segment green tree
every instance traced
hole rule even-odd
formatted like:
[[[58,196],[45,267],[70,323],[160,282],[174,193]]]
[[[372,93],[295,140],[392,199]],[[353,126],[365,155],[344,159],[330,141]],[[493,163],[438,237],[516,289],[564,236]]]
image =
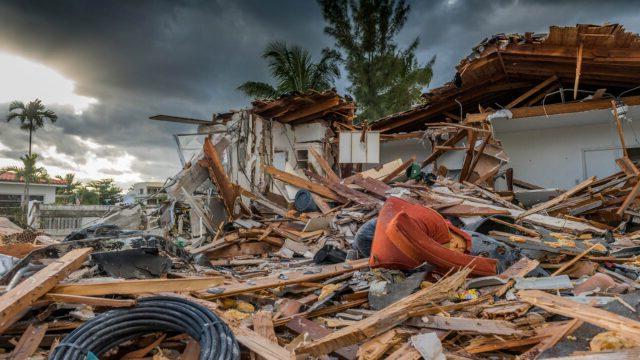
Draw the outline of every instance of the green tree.
[[[348,89],[355,99],[361,111],[359,118],[374,121],[386,115],[408,109],[419,101],[423,88],[430,83],[435,57],[422,66],[418,63],[415,53],[419,43],[418,37],[404,50],[400,49],[394,39],[406,22],[411,7],[401,0],[318,0],[326,22],[325,33],[334,38],[336,48],[340,50],[341,60],[348,73],[348,80],[352,83]]]
[[[109,179],[104,179],[92,181],[87,184],[87,188],[94,190],[98,195],[98,200],[99,204],[104,205],[108,205],[115,204],[119,200],[122,189],[116,185],[113,179],[107,178]]]
[[[58,119],[57,115],[52,111],[45,107],[41,100],[37,99],[26,104],[20,101],[14,101],[9,104],[9,113],[7,116],[8,123],[14,119],[18,119],[20,122],[20,128],[29,132],[29,139],[28,156],[31,157],[32,153],[32,141],[33,133],[39,129],[44,127],[45,121],[47,119],[53,123]],[[25,176],[25,186],[22,206],[25,214],[29,196],[29,192],[30,176]]]
[[[100,196],[96,190],[85,185],[79,185],[74,191],[75,195],[81,204],[86,205],[100,205]]]
[[[12,166],[1,168],[0,173],[11,172],[15,174],[17,179],[27,182],[46,182],[51,181],[47,171],[44,167],[37,166],[38,154],[34,153],[30,155],[24,155],[19,159],[23,162],[23,166]]]
[[[297,46],[288,47],[285,42],[272,42],[266,48],[262,57],[267,60],[271,74],[276,82],[275,86],[264,82],[248,81],[237,88],[250,97],[268,99],[277,97],[282,94],[296,91],[303,92],[310,90],[324,91],[333,87],[334,80],[340,76],[338,63],[339,55],[335,50],[324,50],[318,63],[313,62],[310,54],[307,50]]]
[[[56,195],[62,195],[61,199],[60,197],[55,200],[60,200],[61,203],[70,203],[74,200],[75,196],[75,191],[81,184],[75,181],[75,173],[68,173],[63,176],[58,175],[56,178],[57,179],[64,182],[66,186],[62,187],[56,188]]]

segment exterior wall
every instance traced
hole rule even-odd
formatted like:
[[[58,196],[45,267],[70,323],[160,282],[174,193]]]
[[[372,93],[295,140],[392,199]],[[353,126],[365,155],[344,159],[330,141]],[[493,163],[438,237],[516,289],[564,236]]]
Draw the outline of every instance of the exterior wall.
[[[380,164],[363,164],[363,170],[365,170],[377,167],[382,164],[384,164],[400,158],[405,161],[416,155],[416,162],[419,162],[427,157],[431,152],[431,145],[429,141],[423,142],[419,139],[408,139],[402,140],[385,141],[380,143]]]
[[[29,189],[29,196],[44,196],[43,203],[55,203],[55,192],[56,186],[48,184],[47,185],[37,184],[30,184]],[[0,182],[0,194],[7,195],[23,195],[24,189],[24,183],[14,183]]]
[[[281,170],[304,176],[299,165],[304,163],[303,159],[298,157],[298,152],[308,152],[309,148],[315,148],[321,155],[328,128],[327,122],[319,121],[294,126],[263,118],[241,111],[234,114],[227,124],[229,130],[230,144],[224,152],[222,158],[231,180],[246,189],[257,189],[263,192],[267,190],[282,195],[291,201],[297,189],[289,185],[283,184],[268,184],[262,171],[262,165],[271,165]],[[315,159],[311,154],[307,154],[307,162],[319,169]],[[331,165],[333,159],[327,159]]]
[[[107,205],[65,205],[43,204],[36,204],[30,213],[29,223],[37,229],[44,231],[47,234],[54,237],[64,237],[73,231],[81,229],[94,223],[104,215],[119,208],[117,206]]]
[[[142,182],[133,184],[131,189],[129,193],[127,193],[122,203],[128,204],[133,203],[147,197],[147,196],[156,192],[161,189],[164,184],[160,182]],[[153,199],[144,200],[144,205],[157,205],[158,201],[158,197],[151,198]]]
[[[507,119],[493,120],[495,137],[502,141],[504,149],[511,160],[510,165],[514,170],[514,177],[543,187],[567,189],[593,175],[601,178],[619,171],[614,160],[623,156],[614,118],[609,109],[586,112],[520,119]],[[633,122],[623,121],[626,144],[628,148],[640,147],[640,110],[639,106],[628,109]]]

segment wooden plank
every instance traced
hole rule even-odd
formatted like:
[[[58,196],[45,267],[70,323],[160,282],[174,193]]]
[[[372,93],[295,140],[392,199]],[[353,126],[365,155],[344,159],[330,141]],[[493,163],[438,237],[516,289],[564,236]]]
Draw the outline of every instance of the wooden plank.
[[[316,160],[322,169],[325,173],[325,175],[330,181],[334,182],[339,183],[341,179],[337,176],[325,158],[324,158],[312,147],[308,147],[309,151]]]
[[[403,298],[387,307],[364,319],[330,334],[322,338],[303,345],[295,351],[299,354],[307,354],[315,356],[321,356],[343,347],[355,344],[365,339],[376,336],[392,328],[405,321],[408,317],[411,309],[425,303],[439,301],[448,297],[450,293],[461,286],[469,273],[471,269],[463,269],[429,287]]]
[[[378,196],[386,199],[387,195],[387,191],[391,190],[392,187],[381,181],[368,177],[366,178],[358,175],[354,178],[353,183],[363,188],[369,192]]]
[[[108,307],[116,308],[127,307],[135,306],[137,302],[135,299],[114,299],[93,297],[85,296],[62,294],[46,294],[43,298],[48,301],[64,303],[72,303],[83,304],[91,306]]]
[[[492,342],[483,344],[478,346],[474,345],[465,346],[464,350],[471,354],[477,354],[487,352],[491,352],[504,349],[509,349],[521,347],[523,346],[536,344],[544,340],[548,336],[535,336],[522,339],[511,339],[507,340],[503,339],[496,340]]]
[[[277,120],[284,123],[290,122],[306,117],[310,116],[329,109],[336,106],[340,104],[340,98],[337,96],[303,107],[300,110],[289,112],[282,116],[278,116]]]
[[[465,181],[469,179],[473,173],[475,168],[483,154],[486,147],[492,135],[489,133],[483,140],[479,148],[475,157],[474,157],[472,162],[466,175],[463,179]]]
[[[595,110],[599,110],[611,108],[611,101],[607,99],[590,101],[552,104],[547,104],[544,106],[538,106],[514,108],[510,110],[512,113],[512,118],[522,118],[569,113],[574,113]],[[466,123],[482,122],[486,121],[487,116],[494,112],[486,112],[488,113],[476,114],[468,114],[465,120]],[[631,106],[640,105],[640,96],[635,96],[625,97],[621,99],[626,105]]]
[[[211,141],[209,137],[206,137],[203,147],[205,155],[204,161],[207,165],[211,179],[217,187],[225,206],[228,215],[231,216],[233,212],[235,201],[239,193],[237,187],[231,182],[226,173],[223,166],[218,153]]]
[[[299,316],[294,316],[292,320],[288,322],[285,326],[289,329],[298,334],[306,334],[310,340],[317,340],[331,334],[331,331],[327,329],[315,322]],[[352,345],[334,350],[334,353],[342,359],[346,359],[348,360],[355,359],[358,349],[357,345]]]
[[[585,250],[581,253],[573,258],[571,260],[564,263],[555,271],[553,273],[551,276],[556,276],[561,274],[568,269],[578,261],[585,256],[590,252],[596,248],[597,247],[602,245],[599,244],[595,244]]]
[[[519,356],[519,360],[532,360],[536,358],[545,351],[553,347],[561,340],[565,337],[569,335],[583,324],[583,321],[576,319],[574,319],[563,325],[558,326],[553,330],[551,335],[543,340],[527,351]]]
[[[37,325],[31,324],[20,338],[14,350],[10,353],[8,358],[14,360],[28,360],[35,353],[46,333],[48,327],[47,324],[41,324]]]
[[[167,292],[173,291],[178,292],[189,292],[207,289],[221,284],[225,281],[223,277],[206,277],[202,278],[168,279],[128,280],[120,280],[97,283],[71,284],[55,286],[50,292],[55,295],[60,294],[91,296],[114,294],[118,294],[122,295],[129,294],[137,294]]]
[[[422,355],[408,342],[407,342],[402,345],[396,350],[387,357],[386,356],[386,360],[418,360],[423,359]]]
[[[637,197],[640,193],[640,181],[638,181],[633,187],[631,191],[625,198],[619,209],[616,212],[617,215],[622,216],[626,210]]]
[[[397,177],[407,169],[410,165],[414,163],[416,158],[415,155],[408,160],[403,163],[381,179],[381,181],[386,183],[391,181]]]
[[[619,119],[619,115],[617,109],[617,105],[615,100],[611,100],[611,105],[616,122],[616,126],[620,141],[623,153],[623,156],[628,158],[628,152],[625,141],[624,136],[624,132],[623,132],[621,120]]]
[[[552,76],[548,78],[534,87],[529,90],[505,106],[506,109],[511,109],[520,104],[524,101],[537,93],[552,83],[558,80],[558,78],[556,75],[552,75]]]
[[[472,332],[480,334],[513,335],[523,335],[522,331],[515,328],[513,324],[507,321],[456,317],[446,317],[430,315],[426,315],[420,318],[412,318],[406,323],[411,326],[443,330],[459,331]]]
[[[575,76],[573,92],[573,100],[577,100],[577,98],[579,83],[582,69],[583,51],[583,43],[581,40],[579,47],[577,51],[577,60],[576,65]]]
[[[269,311],[265,311],[261,310],[253,314],[253,330],[258,334],[262,336],[272,342],[278,345],[278,340],[276,336],[272,319],[272,313]],[[258,355],[258,359],[263,359],[263,358]]]
[[[637,342],[640,342],[640,322],[631,319],[608,311],[583,304],[541,291],[537,290],[525,290],[517,292],[517,295],[521,300],[553,313],[577,319],[605,329],[618,332],[633,339]]]
[[[459,131],[446,141],[444,143],[442,146],[454,146],[461,140],[466,136],[466,130],[463,129]],[[438,159],[438,158],[447,151],[439,149],[433,151],[426,159],[421,162],[421,167],[424,167]]]
[[[282,171],[271,166],[264,166],[264,171],[276,179],[299,188],[308,190],[316,194],[332,200],[344,203],[346,201],[343,197],[339,196],[333,191],[319,184],[314,183],[295,175]]]
[[[592,176],[560,195],[550,200],[540,204],[536,205],[532,208],[520,214],[516,218],[517,221],[525,217],[539,212],[554,206],[558,205],[579,192],[590,186],[595,180],[595,176]]]
[[[510,202],[505,200],[499,196],[494,193],[483,188],[475,184],[465,181],[464,184],[492,200],[497,203],[505,207],[516,210],[524,210],[518,206],[513,204]]]
[[[382,358],[384,354],[399,343],[399,341],[405,340],[412,332],[400,328],[396,328],[386,332],[367,341],[360,345],[357,354],[359,360],[377,360]]]
[[[12,289],[0,296],[0,334],[21,317],[26,309],[38,299],[54,287],[60,281],[73,271],[79,268],[93,250],[90,248],[81,248],[69,252],[32,276],[26,281],[22,282]]]
[[[468,177],[471,164],[474,159],[474,153],[476,138],[476,133],[468,130],[467,133],[467,143],[468,141],[466,153],[461,170],[459,178],[459,182],[462,182]],[[478,153],[478,158],[480,155]]]

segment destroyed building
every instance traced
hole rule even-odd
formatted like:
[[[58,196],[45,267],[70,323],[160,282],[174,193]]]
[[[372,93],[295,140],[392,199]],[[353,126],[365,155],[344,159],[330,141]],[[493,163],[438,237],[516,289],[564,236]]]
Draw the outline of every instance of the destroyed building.
[[[183,168],[162,187],[168,199],[151,214],[133,204],[67,236],[63,242],[0,219],[0,347],[8,358],[49,357],[53,359],[118,358],[251,359],[335,358],[342,359],[634,359],[640,355],[640,257],[640,176],[634,115],[638,112],[636,61],[638,36],[617,25],[580,25],[573,27],[551,27],[548,34],[500,34],[482,41],[458,66],[454,81],[425,94],[423,104],[365,125],[358,121],[355,102],[332,91],[286,94],[276,99],[254,101],[249,108],[214,115],[210,121],[157,114],[152,119],[198,125],[194,133],[175,135]]]

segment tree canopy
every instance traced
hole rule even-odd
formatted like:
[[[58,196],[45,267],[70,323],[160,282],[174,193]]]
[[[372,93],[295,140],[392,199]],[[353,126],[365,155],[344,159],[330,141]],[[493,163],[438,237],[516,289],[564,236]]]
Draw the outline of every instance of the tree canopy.
[[[335,46],[341,54],[341,60],[348,73],[347,77],[351,84],[348,90],[354,97],[360,110],[359,118],[374,121],[386,115],[408,109],[419,101],[423,88],[430,83],[435,57],[422,66],[414,55],[420,42],[418,37],[403,51],[394,40],[406,22],[411,7],[402,0],[318,0],[326,23],[325,32],[335,40]]]
[[[338,62],[339,56],[337,52],[332,50],[324,50],[320,61],[315,63],[307,50],[298,46],[289,46],[284,42],[272,42],[266,47],[262,57],[267,60],[271,74],[277,84],[273,85],[264,82],[248,81],[237,88],[250,97],[265,99],[273,99],[283,94],[296,91],[303,92],[310,90],[324,91],[332,88],[335,79],[340,76]]]

